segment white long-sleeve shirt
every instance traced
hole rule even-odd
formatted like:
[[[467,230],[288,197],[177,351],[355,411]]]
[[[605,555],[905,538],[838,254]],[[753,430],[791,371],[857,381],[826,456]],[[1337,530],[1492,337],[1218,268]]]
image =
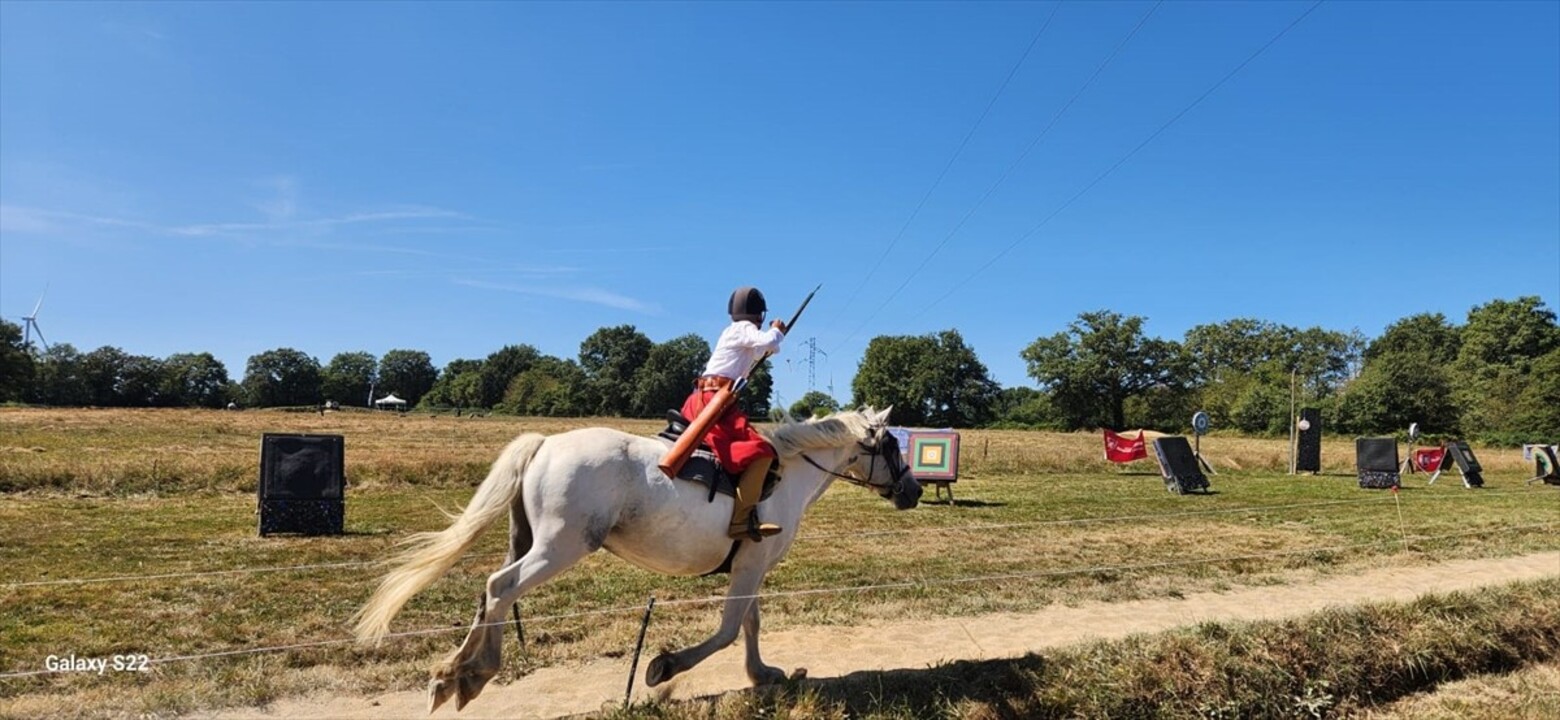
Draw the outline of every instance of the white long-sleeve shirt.
[[[736,380],[741,378],[764,353],[778,353],[783,335],[776,327],[761,329],[748,321],[734,321],[721,334],[705,367],[704,375],[717,375]]]

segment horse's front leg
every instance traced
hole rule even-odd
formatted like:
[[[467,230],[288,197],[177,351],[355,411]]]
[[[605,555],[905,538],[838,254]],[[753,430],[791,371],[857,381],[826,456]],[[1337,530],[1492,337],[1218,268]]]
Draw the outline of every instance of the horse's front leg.
[[[756,563],[751,567],[733,569],[732,580],[722,611],[720,626],[711,637],[692,647],[659,655],[647,667],[645,678],[647,686],[654,687],[694,667],[715,652],[732,644],[736,639],[749,611],[756,603],[755,593],[767,568]]]
[[[785,679],[785,672],[780,668],[764,664],[760,655],[759,641],[760,625],[759,600],[755,598],[750,605],[742,623],[746,654],[746,673],[755,687],[779,683]]]

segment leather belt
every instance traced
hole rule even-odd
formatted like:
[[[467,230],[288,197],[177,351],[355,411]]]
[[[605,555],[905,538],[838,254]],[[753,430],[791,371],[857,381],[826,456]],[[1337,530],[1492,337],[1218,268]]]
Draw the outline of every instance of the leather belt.
[[[724,376],[714,375],[706,375],[698,378],[696,382],[696,387],[699,391],[710,392],[715,392],[732,386],[733,380]]]

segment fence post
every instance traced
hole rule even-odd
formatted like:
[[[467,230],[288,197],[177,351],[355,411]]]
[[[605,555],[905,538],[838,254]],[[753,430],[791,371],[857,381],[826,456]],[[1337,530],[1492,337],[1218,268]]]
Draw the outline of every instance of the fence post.
[[[649,598],[634,651],[625,693],[624,708],[630,707],[633,684],[648,626],[655,603],[655,599],[653,595]]]

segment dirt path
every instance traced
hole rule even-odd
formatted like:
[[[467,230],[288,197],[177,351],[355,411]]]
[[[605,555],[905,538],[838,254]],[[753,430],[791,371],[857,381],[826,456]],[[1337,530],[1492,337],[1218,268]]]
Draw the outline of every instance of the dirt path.
[[[1406,601],[1425,593],[1459,590],[1560,574],[1560,551],[1518,557],[1455,561],[1429,566],[1392,568],[1298,584],[1189,595],[1183,599],[1160,599],[1050,607],[1032,614],[1003,614],[851,627],[809,627],[763,633],[764,659],[790,671],[801,665],[814,678],[838,676],[857,671],[927,667],[944,660],[1001,658],[1092,639],[1120,638],[1130,634],[1159,631],[1207,620],[1257,620],[1287,617],[1363,601]],[[623,700],[629,660],[625,658],[574,666],[544,668],[508,686],[493,685],[457,716],[452,702],[435,717],[461,718],[546,718],[593,711]],[[416,690],[365,697],[311,697],[281,701],[265,708],[224,711],[215,718],[361,719],[427,718],[425,693]],[[672,698],[688,698],[747,688],[740,641],[669,684]],[[644,697],[643,674],[646,657],[635,681],[635,697]]]

